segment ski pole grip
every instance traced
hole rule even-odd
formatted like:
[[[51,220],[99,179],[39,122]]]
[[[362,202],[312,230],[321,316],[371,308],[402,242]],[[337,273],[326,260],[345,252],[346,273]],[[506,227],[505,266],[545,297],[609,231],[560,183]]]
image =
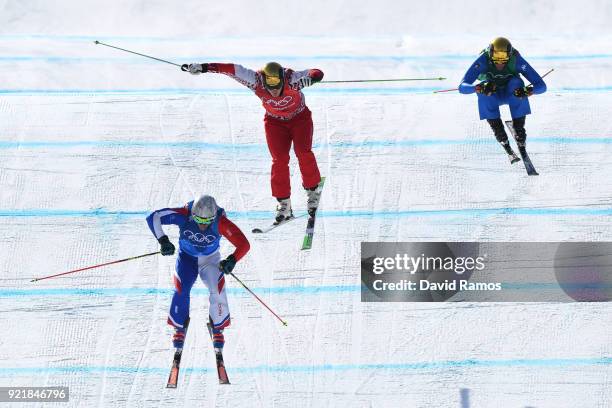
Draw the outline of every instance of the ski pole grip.
[[[182,66],[181,64],[181,69],[183,72],[187,72],[189,71],[189,67],[188,64],[183,64]]]

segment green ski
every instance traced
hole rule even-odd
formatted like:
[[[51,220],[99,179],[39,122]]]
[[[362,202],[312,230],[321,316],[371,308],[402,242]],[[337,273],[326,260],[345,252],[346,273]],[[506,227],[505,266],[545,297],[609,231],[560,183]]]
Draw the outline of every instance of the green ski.
[[[321,195],[322,191],[325,181],[325,177],[321,177],[319,184],[315,190],[309,196],[309,202],[308,217],[307,224],[302,246],[301,250],[311,249],[312,245],[315,224],[316,218],[316,214],[320,200]],[[312,201],[316,206],[310,206]]]

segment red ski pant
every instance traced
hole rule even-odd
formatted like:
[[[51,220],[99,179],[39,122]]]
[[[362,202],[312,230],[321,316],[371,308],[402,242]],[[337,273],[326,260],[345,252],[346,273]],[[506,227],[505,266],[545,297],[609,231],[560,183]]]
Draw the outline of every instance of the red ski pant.
[[[266,115],[264,121],[267,144],[272,157],[271,178],[272,195],[277,198],[288,198],[291,194],[289,164],[290,158],[289,154],[292,142],[299,165],[302,177],[302,184],[304,188],[312,188],[317,186],[320,181],[320,174],[314,154],[312,150],[313,124],[310,110],[306,108],[300,114],[288,121],[279,120]]]

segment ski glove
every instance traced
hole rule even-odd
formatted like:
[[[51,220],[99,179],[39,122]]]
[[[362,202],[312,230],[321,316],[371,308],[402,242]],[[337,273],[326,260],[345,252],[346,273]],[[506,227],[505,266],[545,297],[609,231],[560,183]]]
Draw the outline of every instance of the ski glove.
[[[220,262],[219,267],[223,273],[228,274],[232,272],[237,262],[237,261],[233,254],[230,254],[228,257]]]
[[[303,88],[311,86],[313,82],[313,79],[308,76],[304,76],[304,77],[299,78],[297,82],[300,88]]]
[[[311,69],[306,76],[300,78],[297,82],[300,88],[302,88],[310,86],[321,81],[323,77],[323,73],[320,70],[316,69]]]
[[[517,88],[513,91],[514,96],[521,98],[528,97],[533,95],[533,86],[529,85],[521,88]]]
[[[308,75],[312,80],[312,84],[319,82],[322,80],[324,75],[322,71],[318,69],[310,69]]]
[[[182,71],[187,71],[194,75],[197,75],[208,71],[208,65],[207,63],[201,64],[194,63],[192,64],[184,64],[180,67]]]
[[[484,94],[487,96],[489,96],[496,92],[496,85],[494,82],[488,81],[486,82],[482,82],[478,84],[475,86],[476,92],[480,94]]]
[[[169,238],[165,235],[158,239],[158,241],[161,247],[160,251],[163,256],[173,255],[175,251],[175,246],[170,242]]]

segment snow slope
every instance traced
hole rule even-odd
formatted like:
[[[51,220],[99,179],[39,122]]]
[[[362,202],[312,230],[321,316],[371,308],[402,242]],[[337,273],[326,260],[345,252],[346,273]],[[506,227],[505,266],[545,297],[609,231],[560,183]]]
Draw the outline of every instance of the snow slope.
[[[611,309],[606,303],[360,303],[359,259],[361,241],[611,241],[612,179],[611,77],[612,7],[607,1],[514,1],[504,10],[485,10],[480,2],[436,2],[433,6],[412,2],[318,1],[302,4],[270,2],[221,3],[141,1],[61,1],[0,2],[0,312],[0,386],[70,386],[71,406],[120,406],[349,407],[609,407],[611,398]],[[165,321],[172,291],[173,258],[150,257],[53,280],[30,283],[31,278],[151,252],[158,248],[143,219],[152,209],[180,205],[202,191],[214,195],[244,232],[268,222],[275,204],[268,189],[270,160],[263,136],[262,110],[256,97],[227,77],[211,75],[191,76],[169,65],[93,44],[94,39],[175,62],[229,61],[256,68],[271,60],[299,69],[320,67],[331,80],[446,76],[446,81],[320,85],[305,90],[315,123],[315,150],[322,173],[328,176],[312,251],[299,251],[304,222],[297,221],[263,237],[247,234],[253,249],[235,272],[290,323],[284,328],[235,282],[228,280],[233,324],[226,332],[225,358],[232,386],[218,386],[206,328],[207,294],[200,281],[192,292],[192,318],[178,390],[164,389],[171,357],[170,330]],[[533,115],[526,120],[530,153],[541,176],[528,178],[520,164],[511,167],[486,124],[479,121],[474,95],[432,94],[433,89],[454,88],[481,49],[496,35],[507,35],[539,73],[556,68],[548,78],[549,92],[531,99]],[[305,211],[295,158],[291,159],[295,211]],[[518,270],[516,281],[529,282],[529,270]]]

